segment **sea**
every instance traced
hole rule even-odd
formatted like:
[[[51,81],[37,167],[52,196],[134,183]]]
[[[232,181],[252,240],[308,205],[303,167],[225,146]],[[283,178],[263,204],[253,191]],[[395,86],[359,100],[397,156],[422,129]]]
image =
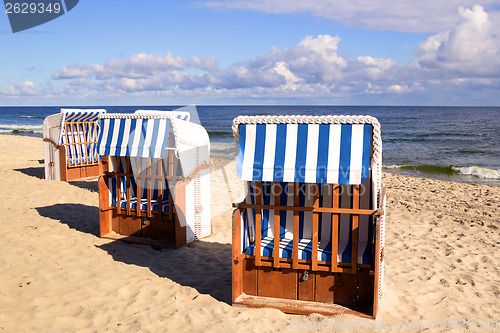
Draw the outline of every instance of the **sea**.
[[[190,110],[196,109],[201,123],[206,129],[210,137],[212,154],[234,158],[236,154],[231,127],[233,118],[239,115],[370,115],[376,117],[381,124],[383,147],[383,167],[385,171],[413,176],[450,181],[500,186],[500,107],[478,107],[376,106],[234,106],[191,106]],[[60,112],[60,108],[102,108],[112,113],[131,113],[139,109],[162,110],[175,110],[181,106],[108,106],[76,107],[68,106],[54,107],[0,107],[0,134],[19,135],[42,137],[42,122],[46,116]]]

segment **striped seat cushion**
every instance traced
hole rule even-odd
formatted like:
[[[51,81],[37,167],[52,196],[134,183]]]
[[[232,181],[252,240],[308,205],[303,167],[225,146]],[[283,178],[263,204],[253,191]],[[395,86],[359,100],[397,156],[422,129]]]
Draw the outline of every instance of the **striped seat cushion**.
[[[80,161],[80,157],[73,158],[71,155],[69,159],[69,164],[70,164],[89,163],[93,161],[96,162],[102,159],[101,158],[100,156],[94,156],[94,158],[93,158],[90,156],[87,157],[87,162],[85,162],[85,158],[84,157],[81,163]]]
[[[146,182],[146,178],[139,176],[141,180],[140,193],[141,200],[140,205],[140,209],[144,210],[148,210],[148,189],[145,187],[148,185],[152,187],[150,191],[151,195],[151,201],[152,211],[158,211],[158,207],[159,187],[162,187],[163,198],[162,201],[162,212],[169,212],[168,189],[168,185],[166,180],[162,181],[155,179]],[[115,176],[108,179],[108,186],[110,194],[110,205],[117,208],[117,180]],[[136,178],[131,176],[129,185],[130,195],[130,207],[133,209],[137,209],[137,197],[138,195]],[[120,208],[127,208],[127,198],[126,177],[122,176],[120,179]],[[121,162],[120,167],[120,172],[125,172],[125,168],[126,162],[125,158],[120,158]],[[151,173],[157,174],[159,170],[153,168]],[[133,160],[132,163],[141,163],[141,161]],[[143,160],[141,164],[145,164]]]
[[[141,200],[140,209],[144,210],[148,210],[148,200],[143,198]],[[168,200],[163,200],[162,203],[162,211],[164,212],[168,212],[169,210],[169,204]],[[130,199],[130,205],[131,209],[137,209],[137,198],[134,197]],[[158,211],[158,200],[156,199],[152,199],[151,202],[152,207],[152,211]],[[127,208],[127,201],[126,199],[122,199],[120,204],[121,208]],[[116,208],[116,200],[112,200],[112,206]]]
[[[299,250],[298,249],[299,259],[308,260],[312,259],[312,239],[300,239],[298,244]],[[279,243],[280,247],[280,258],[293,259],[293,239],[287,238],[281,238]],[[351,263],[351,248],[349,242],[339,242],[339,249],[337,257],[337,262]],[[268,257],[272,257],[274,254],[274,237],[263,237],[261,241],[261,256]],[[331,261],[331,242],[320,242],[318,246],[318,261]],[[366,249],[364,252],[358,255],[358,263],[365,264],[370,264],[370,251],[365,247],[369,244],[365,244],[361,247]],[[246,254],[251,255],[255,255],[255,243],[252,243],[246,250]]]

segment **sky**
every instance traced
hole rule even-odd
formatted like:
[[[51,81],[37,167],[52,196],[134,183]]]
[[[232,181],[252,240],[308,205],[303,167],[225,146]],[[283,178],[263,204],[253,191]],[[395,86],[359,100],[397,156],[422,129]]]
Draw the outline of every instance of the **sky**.
[[[46,24],[13,34],[4,7],[0,16],[0,105],[63,105],[82,106],[105,105],[236,105],[240,104],[271,105],[307,104],[312,105],[455,105],[500,106],[500,0],[379,0],[197,0],[141,0],[82,0],[70,11]]]

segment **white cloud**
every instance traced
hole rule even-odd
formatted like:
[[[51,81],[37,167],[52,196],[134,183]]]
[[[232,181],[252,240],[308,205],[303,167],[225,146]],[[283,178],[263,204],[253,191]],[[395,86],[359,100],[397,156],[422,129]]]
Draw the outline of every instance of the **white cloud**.
[[[77,64],[68,65],[52,75],[53,79],[69,79],[87,77],[94,77],[101,80],[113,78],[145,78],[160,72],[185,69],[189,64],[188,60],[178,56],[174,58],[170,52],[163,56],[143,53],[136,54],[128,59],[113,59],[106,61],[103,65],[95,64],[88,66],[81,66]]]
[[[40,94],[38,93],[40,92],[36,89],[34,84],[30,81],[26,81],[23,83],[16,83],[3,89],[0,89],[0,95],[12,97],[32,96]]]
[[[167,96],[171,98],[184,98],[209,102],[215,99],[256,99],[265,101],[302,100],[316,101],[325,103],[334,99],[357,101],[361,99],[391,97],[396,101],[417,104],[448,101],[435,96],[455,96],[453,101],[460,99],[465,103],[473,101],[476,96],[490,96],[488,102],[499,104],[500,77],[499,40],[493,35],[491,19],[481,6],[475,6],[471,9],[460,8],[457,22],[453,29],[435,34],[422,43],[415,52],[415,60],[404,67],[390,58],[377,58],[369,55],[352,58],[341,56],[341,40],[338,36],[322,35],[305,37],[293,47],[286,49],[272,48],[265,54],[220,69],[215,55],[201,60],[196,56],[185,58],[170,54],[160,55],[140,53],[124,59],[111,59],[101,64],[80,65],[70,64],[54,73],[51,80],[37,90],[31,82],[17,83],[0,90],[0,96],[25,96],[64,97],[78,99],[102,99]]]
[[[339,80],[342,76],[342,71],[347,65],[347,61],[337,54],[340,38],[337,36],[333,37],[328,35],[320,35],[315,38],[308,36],[301,41],[296,47],[284,52],[284,61],[288,64],[288,68],[296,75],[311,83],[326,82],[333,82]]]
[[[334,21],[347,26],[379,30],[386,30],[406,32],[435,32],[449,29],[455,21],[456,8],[460,6],[471,7],[479,3],[484,6],[491,6],[491,10],[498,11],[498,0],[449,0],[445,1],[425,0],[418,1],[410,0],[383,0],[379,1],[367,0],[316,0],[312,1],[294,0],[208,0],[198,2],[199,5],[216,9],[233,10],[249,10],[267,13],[282,14],[307,14],[317,17]]]
[[[209,57],[204,59],[200,59],[196,56],[191,56],[190,58],[190,62],[193,67],[204,70],[209,71],[217,70],[219,67],[218,63],[215,57],[213,55]]]
[[[465,9],[461,6],[459,10],[460,20],[453,30],[441,33],[430,37],[420,45],[420,48],[415,52],[416,56],[415,63],[423,69],[429,71],[433,71],[438,76],[448,76],[497,77],[500,73],[500,40],[494,36],[488,15],[481,6],[475,6],[471,9]]]

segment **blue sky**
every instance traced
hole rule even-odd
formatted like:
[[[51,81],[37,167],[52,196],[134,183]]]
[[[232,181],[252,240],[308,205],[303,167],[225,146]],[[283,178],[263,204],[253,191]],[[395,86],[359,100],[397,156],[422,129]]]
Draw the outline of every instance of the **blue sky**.
[[[500,105],[500,0],[448,1],[373,0],[318,0],[306,2],[297,0],[239,0],[183,1],[81,0],[73,10],[50,22],[22,32],[12,33],[6,13],[0,13],[0,105],[137,105],[212,104],[444,105]]]

